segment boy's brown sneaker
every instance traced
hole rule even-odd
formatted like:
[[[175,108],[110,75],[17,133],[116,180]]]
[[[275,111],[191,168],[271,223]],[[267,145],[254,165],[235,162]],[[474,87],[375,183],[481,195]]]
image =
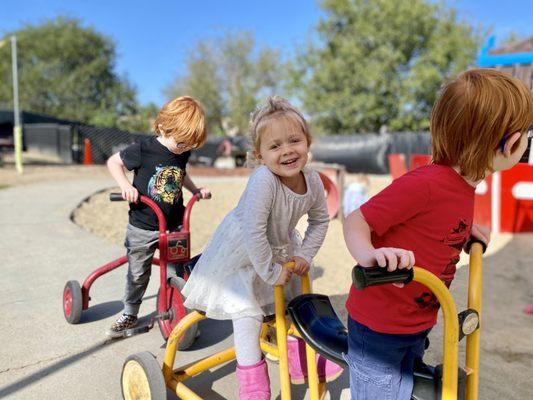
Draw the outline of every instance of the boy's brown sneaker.
[[[126,314],[122,314],[111,326],[106,333],[109,337],[113,338],[117,338],[122,336],[125,329],[126,330],[135,327],[137,324],[138,319],[137,316]]]

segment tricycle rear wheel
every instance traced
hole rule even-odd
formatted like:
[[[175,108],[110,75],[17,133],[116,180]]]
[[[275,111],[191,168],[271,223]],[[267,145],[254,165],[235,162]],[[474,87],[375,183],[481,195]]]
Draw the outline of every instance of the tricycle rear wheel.
[[[76,324],[80,321],[82,313],[82,293],[81,288],[78,281],[72,280],[67,282],[64,288],[63,295],[63,309],[65,318],[69,324]]]

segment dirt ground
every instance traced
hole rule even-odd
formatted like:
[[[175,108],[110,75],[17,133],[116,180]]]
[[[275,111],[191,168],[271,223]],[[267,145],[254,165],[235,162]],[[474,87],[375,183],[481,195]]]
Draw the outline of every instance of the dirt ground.
[[[522,311],[525,304],[533,301],[533,234],[510,235],[501,234],[494,237],[484,259],[484,283],[480,391],[479,399],[533,399],[533,315],[526,315]],[[213,193],[213,199],[195,204],[191,219],[192,254],[199,253],[220,221],[236,204],[246,184],[246,172],[229,173],[214,177],[212,172],[195,170],[191,175],[199,185],[210,187]],[[342,222],[336,219],[331,222],[325,242],[315,259],[316,269],[314,291],[329,295],[341,318],[346,320],[346,313],[343,306],[350,284],[350,270],[355,263],[345,248],[342,233]],[[73,220],[84,228],[117,244],[122,245],[127,219],[127,203],[108,201],[108,193],[117,189],[109,189],[95,194],[87,193],[87,198],[72,214]],[[0,187],[31,184],[45,180],[63,180],[67,186],[70,180],[110,178],[104,166],[27,166],[23,175],[18,175],[10,164],[0,168]],[[466,308],[466,287],[468,258],[463,256],[452,290],[457,300],[459,310]],[[442,355],[442,322],[431,333],[432,345],[427,354],[426,361],[439,362]],[[370,193],[374,194],[389,183],[389,178],[381,176],[370,176]],[[299,228],[303,233],[305,222],[301,221]],[[357,178],[349,175],[347,183]],[[465,344],[461,341],[461,355]]]

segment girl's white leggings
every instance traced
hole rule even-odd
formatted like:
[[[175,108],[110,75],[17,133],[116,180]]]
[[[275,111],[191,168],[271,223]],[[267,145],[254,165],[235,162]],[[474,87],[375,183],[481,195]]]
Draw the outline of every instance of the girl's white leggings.
[[[232,320],[234,333],[234,344],[236,352],[237,363],[241,366],[247,366],[256,364],[261,361],[262,355],[259,344],[259,339],[263,318],[262,314],[257,316],[237,318]]]
[[[236,318],[232,320],[234,332],[234,344],[236,352],[237,363],[241,366],[247,366],[257,364],[262,358],[262,353],[259,344],[259,340],[263,317],[259,315],[260,316]],[[288,341],[298,340],[290,335],[286,337]]]

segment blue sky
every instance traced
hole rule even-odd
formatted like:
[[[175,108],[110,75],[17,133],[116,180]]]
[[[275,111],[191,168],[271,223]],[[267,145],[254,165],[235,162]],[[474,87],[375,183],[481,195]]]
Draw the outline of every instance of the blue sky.
[[[287,55],[308,38],[322,13],[315,0],[273,0],[265,1],[243,0],[205,0],[196,2],[171,0],[164,1],[158,0],[147,1],[135,0],[2,0],[0,24],[0,37],[10,31],[18,29],[27,24],[38,24],[44,20],[61,15],[79,18],[85,26],[90,26],[115,40],[117,52],[117,71],[126,76],[137,87],[139,100],[143,103],[153,102],[160,106],[165,100],[162,91],[184,68],[187,49],[198,39],[208,38],[228,30],[247,30],[253,32],[258,44],[277,48]],[[533,35],[531,20],[533,13],[533,0],[445,0],[446,4],[458,10],[460,18],[476,26],[482,24],[486,29],[490,28],[500,40],[513,30],[524,36]]]

